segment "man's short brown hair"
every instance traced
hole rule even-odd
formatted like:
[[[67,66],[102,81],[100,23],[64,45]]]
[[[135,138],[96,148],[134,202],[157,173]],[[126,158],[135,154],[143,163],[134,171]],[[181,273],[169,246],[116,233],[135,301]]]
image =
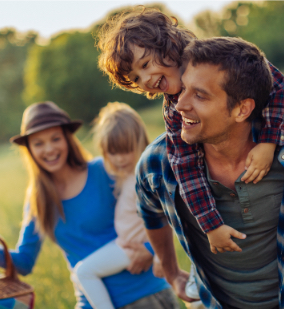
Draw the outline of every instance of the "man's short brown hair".
[[[101,54],[99,57],[99,68],[108,75],[112,83],[122,88],[126,88],[137,93],[145,93],[145,91],[129,80],[128,75],[132,71],[133,53],[130,47],[134,44],[145,49],[145,54],[153,53],[156,62],[167,67],[163,60],[167,57],[175,63],[178,68],[182,64],[181,57],[185,46],[195,37],[193,33],[186,29],[179,27],[176,18],[167,16],[157,9],[139,6],[134,7],[132,11],[126,11],[116,15],[108,20],[103,26],[99,33],[99,37],[98,46],[101,50]],[[154,97],[149,92],[147,97]]]
[[[183,61],[190,61],[193,66],[206,63],[218,66],[220,70],[225,71],[225,80],[222,86],[223,90],[227,93],[228,97],[227,105],[230,112],[240,101],[249,98],[255,99],[255,108],[248,119],[250,121],[260,116],[263,109],[268,101],[270,92],[272,88],[273,82],[271,71],[268,63],[263,52],[255,45],[240,38],[224,37],[209,38],[211,39],[194,40],[185,48],[183,56]]]

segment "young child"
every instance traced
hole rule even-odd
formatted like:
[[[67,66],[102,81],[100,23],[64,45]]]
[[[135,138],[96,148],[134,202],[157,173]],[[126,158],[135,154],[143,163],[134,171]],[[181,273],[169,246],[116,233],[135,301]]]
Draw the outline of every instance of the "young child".
[[[101,150],[105,163],[105,167],[109,174],[113,176],[115,180],[115,186],[114,191],[117,198],[117,202],[115,208],[115,227],[118,237],[113,241],[99,249],[77,264],[75,268],[75,272],[86,297],[94,309],[114,309],[112,302],[101,278],[115,274],[129,267],[135,254],[135,249],[123,248],[123,246],[132,243],[140,245],[149,245],[142,219],[138,217],[136,209],[136,201],[134,168],[140,156],[145,148],[148,144],[148,139],[143,121],[137,113],[127,104],[115,102],[116,103],[108,103],[100,112],[94,126],[95,137]],[[161,268],[159,264],[159,260],[155,256],[154,263],[156,271],[161,273]],[[142,269],[138,269],[133,272],[140,273]],[[149,266],[153,263],[151,259]]]
[[[193,33],[183,28],[179,27],[176,18],[170,18],[156,9],[149,9],[138,7],[130,12],[126,12],[108,20],[101,30],[98,45],[101,50],[99,66],[109,77],[114,84],[120,87],[137,93],[146,94],[149,99],[163,93],[165,98],[163,110],[167,133],[167,148],[169,161],[178,182],[181,196],[198,222],[202,230],[207,234],[212,253],[228,251],[241,251],[240,247],[232,240],[231,236],[242,239],[247,236],[226,225],[225,225],[216,207],[215,201],[212,195],[204,173],[203,150],[198,144],[189,145],[182,141],[180,134],[181,130],[182,120],[180,115],[175,108],[181,88],[180,78],[186,64],[181,61],[184,48],[191,40],[196,39]],[[263,112],[264,123],[260,132],[257,146],[250,152],[246,161],[246,172],[241,180],[247,183],[252,181],[257,184],[269,171],[273,158],[276,145],[284,146],[282,118],[284,112],[283,101],[284,95],[283,91],[284,81],[283,76],[273,65],[269,64],[274,80],[269,102]]]

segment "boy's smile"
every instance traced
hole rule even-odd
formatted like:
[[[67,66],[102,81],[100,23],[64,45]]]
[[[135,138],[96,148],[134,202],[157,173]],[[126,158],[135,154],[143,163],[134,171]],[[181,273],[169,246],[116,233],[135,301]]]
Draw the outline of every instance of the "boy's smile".
[[[132,47],[133,56],[132,69],[128,76],[131,81],[136,84],[142,89],[147,92],[154,93],[160,93],[177,94],[181,89],[181,83],[180,79],[181,75],[181,69],[174,65],[174,63],[168,59],[165,59],[164,62],[170,66],[164,66],[158,63],[153,52],[145,54],[145,48],[140,47],[134,44]]]

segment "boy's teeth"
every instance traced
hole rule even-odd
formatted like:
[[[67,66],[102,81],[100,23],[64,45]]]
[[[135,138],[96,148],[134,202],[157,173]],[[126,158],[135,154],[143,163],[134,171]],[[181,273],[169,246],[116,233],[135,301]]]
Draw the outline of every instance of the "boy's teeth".
[[[153,88],[157,88],[159,85],[162,78],[162,77],[154,84]]]

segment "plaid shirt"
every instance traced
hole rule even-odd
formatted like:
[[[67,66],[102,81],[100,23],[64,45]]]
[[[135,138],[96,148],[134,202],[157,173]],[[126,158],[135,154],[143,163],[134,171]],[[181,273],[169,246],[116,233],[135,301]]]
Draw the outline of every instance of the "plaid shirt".
[[[159,137],[150,145],[146,149],[137,165],[136,169],[137,181],[136,188],[138,199],[138,210],[144,221],[147,229],[157,229],[161,228],[169,223],[173,227],[184,250],[194,263],[197,271],[196,276],[197,285],[199,290],[200,297],[205,307],[212,309],[218,309],[223,308],[212,294],[210,286],[201,267],[198,263],[198,259],[191,255],[189,239],[187,239],[180,219],[175,208],[175,194],[178,184],[169,162],[166,152],[166,135],[165,133]],[[283,198],[280,210],[277,238],[277,248],[279,279],[279,308],[284,309],[284,293],[283,289],[284,285],[283,277],[284,263],[284,200]],[[280,162],[284,167],[284,146],[278,157]]]
[[[204,165],[203,161],[204,153],[201,145],[197,144],[190,145],[184,142],[181,138],[181,128],[182,122],[181,115],[176,111],[175,106],[178,99],[178,95],[165,95],[164,110],[164,118],[166,126],[167,134],[166,140],[168,157],[171,166],[179,185],[179,191],[183,200],[196,219],[203,232],[208,232],[215,229],[224,223],[218,211],[208,183],[204,174]],[[284,145],[284,130],[283,126],[284,104],[284,77],[273,65],[269,64],[271,69],[274,81],[272,90],[267,107],[263,111],[263,115],[265,123],[257,138],[257,142],[272,143],[282,146]]]

